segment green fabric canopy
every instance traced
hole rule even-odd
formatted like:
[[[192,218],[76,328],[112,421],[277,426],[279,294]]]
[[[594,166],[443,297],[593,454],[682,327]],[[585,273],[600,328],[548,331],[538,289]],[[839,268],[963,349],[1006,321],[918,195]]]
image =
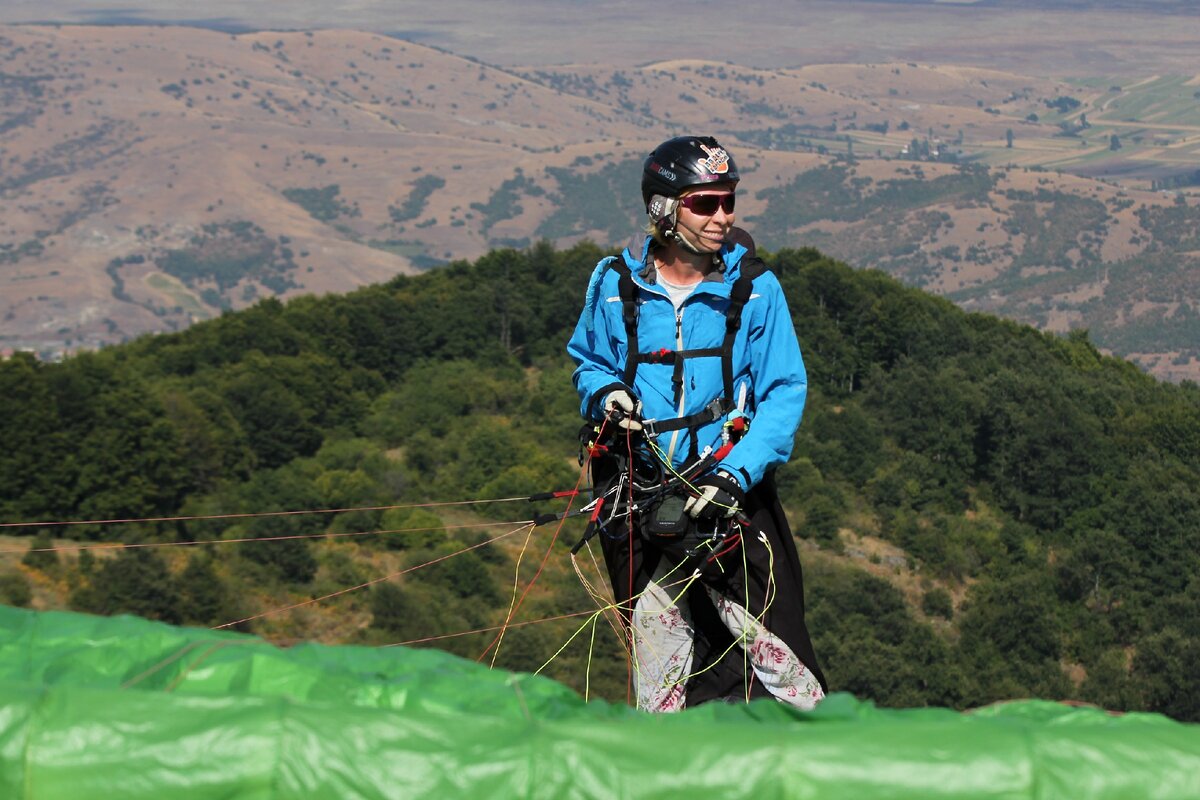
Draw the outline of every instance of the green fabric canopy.
[[[434,650],[307,645],[283,649],[246,635],[175,627],[131,617],[108,618],[0,607],[0,797],[16,800],[353,798],[859,798],[1200,798],[1200,728],[1150,714],[1123,715],[1035,700],[1006,703],[965,714],[939,709],[884,710],[846,695],[834,695],[808,714],[768,701],[737,705],[710,704],[675,715],[651,716],[605,702],[584,703],[573,691],[548,679],[498,671]]]

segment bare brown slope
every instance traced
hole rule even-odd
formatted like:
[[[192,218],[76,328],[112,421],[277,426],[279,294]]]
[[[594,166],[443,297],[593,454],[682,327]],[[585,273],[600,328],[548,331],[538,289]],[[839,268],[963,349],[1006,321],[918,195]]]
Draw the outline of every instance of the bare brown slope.
[[[786,186],[804,172],[856,159],[851,181],[877,186],[916,175],[932,180],[955,169],[935,162],[909,171],[914,144],[1005,168],[985,202],[934,201],[902,213],[776,225],[772,248],[815,244],[856,265],[889,267],[888,253],[921,252],[919,277],[894,268],[900,276],[946,294],[988,287],[1021,260],[1024,279],[1080,262],[1069,249],[1045,264],[1024,251],[1028,236],[1012,229],[1012,192],[1052,192],[1100,199],[1110,216],[1081,243],[1116,264],[1156,244],[1134,212],[1175,200],[1082,177],[1021,170],[1059,163],[1082,170],[1118,169],[1146,184],[1153,171],[1193,157],[1187,76],[1084,86],[1001,71],[910,63],[821,65],[760,69],[702,60],[672,60],[625,68],[591,64],[503,69],[409,42],[353,31],[232,35],[188,28],[0,27],[0,348],[27,348],[50,354],[179,327],[266,296],[345,290],[445,261],[476,257],[494,247],[546,238],[564,246],[585,237],[615,247],[636,228],[640,211],[634,185],[640,157],[666,134],[712,131],[734,147],[747,182],[738,212],[750,220],[767,212],[768,190]],[[1126,286],[1095,270],[1060,287],[1039,283],[1028,300],[1007,288],[964,301],[1057,330],[1098,319],[1118,327],[1146,312],[1085,316],[1079,309]],[[1200,363],[1138,343],[1145,364],[1169,361],[1178,378]],[[1070,95],[1081,104],[1067,113],[1049,112],[1046,101]],[[1162,120],[1131,127],[1128,109],[1140,107]],[[1127,142],[1119,154],[1109,150],[1110,135],[1119,132]],[[1175,299],[1153,313],[1174,313]],[[1064,124],[1082,133],[1063,137]]]
[[[206,242],[209,248],[273,250],[287,292],[344,290],[414,269],[403,247],[370,247],[370,241],[395,239],[389,205],[401,205],[421,176],[436,174],[446,183],[414,222],[442,217],[444,229],[426,232],[424,250],[440,258],[477,256],[487,245],[475,231],[450,229],[452,208],[488,194],[521,163],[545,162],[547,153],[600,124],[611,135],[635,138],[639,130],[618,110],[557,93],[514,75],[431,49],[355,32],[234,36],[182,28],[23,28],[2,29],[0,145],[0,257],[4,320],[0,334],[15,346],[91,345],[172,327],[214,312],[213,291],[235,308],[273,290],[252,275],[227,287],[205,279],[186,286],[157,269],[163,256],[206,240],[239,239],[228,230],[246,222],[255,226],[241,243]],[[335,213],[318,220],[285,192],[337,186]]]

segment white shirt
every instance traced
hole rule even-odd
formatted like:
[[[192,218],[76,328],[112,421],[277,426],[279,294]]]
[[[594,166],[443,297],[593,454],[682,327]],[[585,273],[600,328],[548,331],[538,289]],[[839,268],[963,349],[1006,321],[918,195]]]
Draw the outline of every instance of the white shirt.
[[[659,285],[666,290],[676,311],[678,311],[685,299],[691,295],[700,282],[686,285],[675,284],[663,278],[661,272],[656,277]]]

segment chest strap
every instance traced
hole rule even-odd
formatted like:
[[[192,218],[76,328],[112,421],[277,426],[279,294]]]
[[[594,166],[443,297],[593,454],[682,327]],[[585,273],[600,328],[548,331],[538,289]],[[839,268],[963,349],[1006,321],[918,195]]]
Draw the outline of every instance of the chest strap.
[[[684,363],[688,358],[707,357],[720,357],[722,362],[723,395],[700,412],[677,420],[665,421],[656,427],[660,431],[699,426],[715,420],[732,410],[736,404],[733,388],[733,347],[742,322],[742,310],[751,295],[753,280],[765,270],[765,265],[759,258],[745,258],[738,279],[734,281],[725,313],[725,335],[719,347],[678,350],[663,349],[644,353],[640,351],[637,332],[638,310],[638,287],[628,266],[622,257],[613,263],[612,267],[619,274],[618,287],[626,335],[627,353],[623,382],[626,386],[633,388],[638,365],[642,363],[661,363],[674,365],[672,383],[677,403],[682,393]],[[720,404],[720,411],[713,417],[710,410],[716,402]]]

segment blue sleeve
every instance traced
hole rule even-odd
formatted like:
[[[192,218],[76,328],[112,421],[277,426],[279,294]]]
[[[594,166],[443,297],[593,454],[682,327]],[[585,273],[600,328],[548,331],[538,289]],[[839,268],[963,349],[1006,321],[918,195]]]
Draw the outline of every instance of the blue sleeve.
[[[755,281],[754,292],[761,296],[748,302],[745,310],[749,312],[747,342],[753,390],[753,416],[748,433],[716,467],[736,476],[746,490],[760,482],[768,470],[786,463],[792,451],[795,433],[800,423],[807,396],[807,376],[796,334],[782,289],[774,275],[768,271]]]
[[[608,302],[608,294],[616,295],[616,274],[607,269],[608,258],[599,264],[590,282],[583,310],[567,346],[567,351],[577,366],[572,379],[581,399],[581,414],[586,418],[599,419],[599,404],[608,392],[624,387],[624,330],[619,303]]]

